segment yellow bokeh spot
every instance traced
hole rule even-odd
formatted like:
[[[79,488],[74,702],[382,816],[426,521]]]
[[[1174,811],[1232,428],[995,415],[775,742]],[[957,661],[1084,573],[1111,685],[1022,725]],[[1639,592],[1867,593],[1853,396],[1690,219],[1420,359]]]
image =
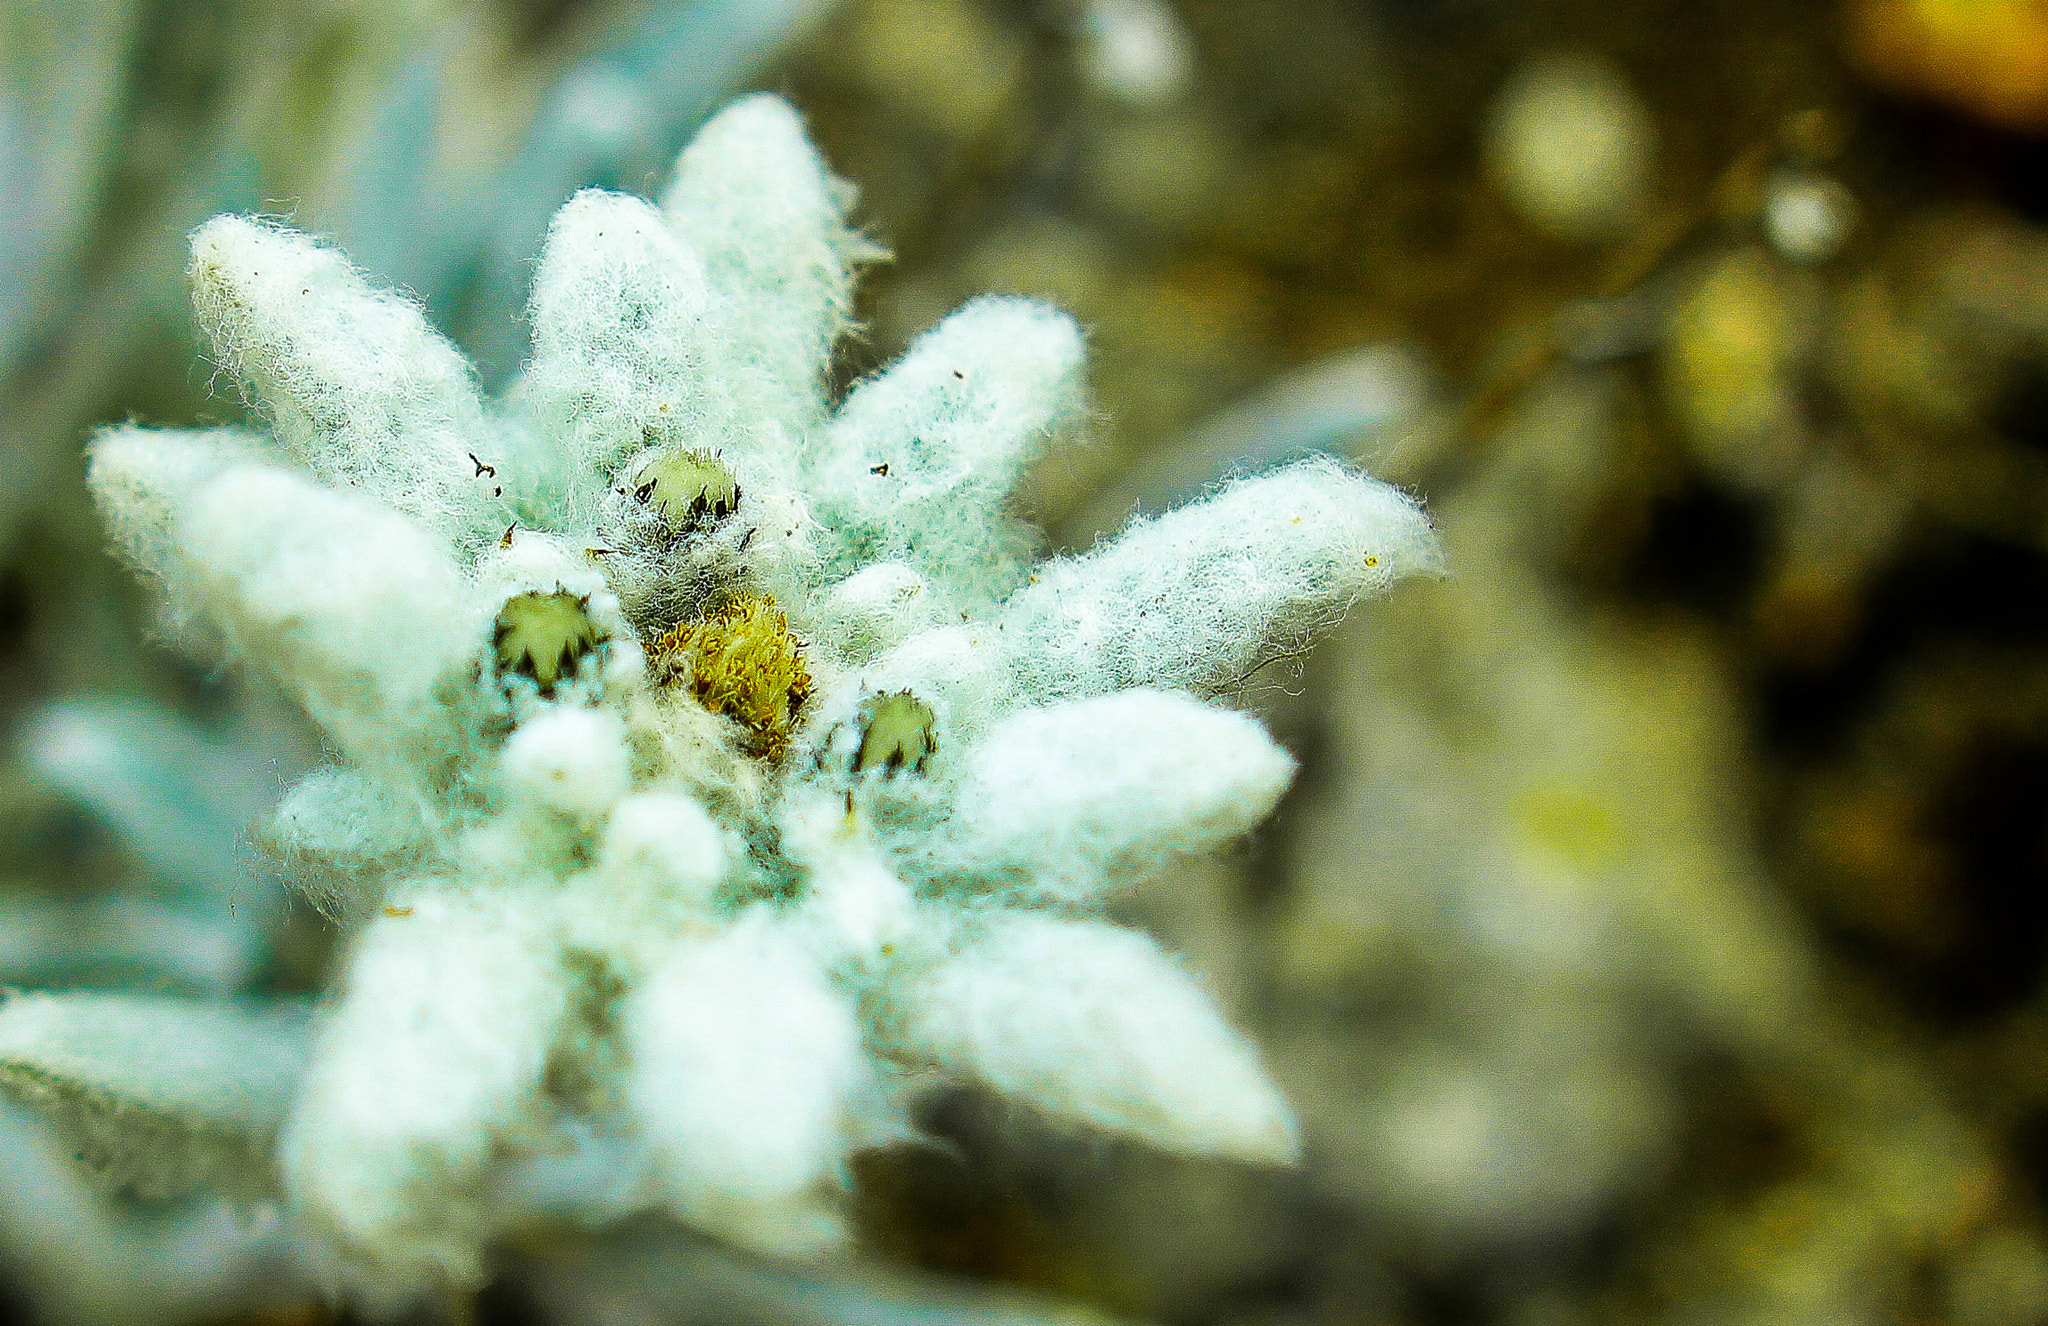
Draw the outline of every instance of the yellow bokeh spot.
[[[1575,788],[1554,785],[1528,788],[1515,798],[1512,808],[1513,821],[1525,840],[1550,853],[1574,869],[1591,870],[1611,864],[1621,853],[1623,830],[1607,800]]]

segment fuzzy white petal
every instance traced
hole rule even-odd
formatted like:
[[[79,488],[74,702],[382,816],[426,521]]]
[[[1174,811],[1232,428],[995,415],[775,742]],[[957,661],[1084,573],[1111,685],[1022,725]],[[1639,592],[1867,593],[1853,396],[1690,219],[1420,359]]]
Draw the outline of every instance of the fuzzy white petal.
[[[443,744],[452,715],[436,693],[436,683],[456,672],[471,651],[477,630],[464,584],[441,541],[411,521],[361,496],[327,490],[293,474],[263,466],[242,466],[216,477],[193,496],[175,538],[190,580],[234,649],[284,684],[335,739],[362,763],[397,767],[429,765],[450,754]]]
[[[1022,579],[1021,565],[1032,535],[1002,509],[1025,466],[1083,413],[1083,341],[1071,318],[1046,305],[1016,297],[975,299],[915,342],[902,360],[855,390],[819,440],[810,469],[818,519],[833,532],[837,572],[882,559],[903,561],[949,592],[996,598]]]
[[[820,960],[842,977],[869,973],[910,939],[920,922],[910,889],[872,844],[859,817],[845,810],[840,798],[809,788],[784,808],[781,825],[785,851],[807,871],[807,894],[800,912],[802,931]]]
[[[957,815],[923,860],[935,878],[967,891],[994,891],[1011,901],[1088,902],[1137,879],[1171,857],[1211,851],[1255,826],[1268,815],[1293,774],[1294,762],[1254,718],[1173,694],[1134,690],[1018,712],[966,751],[955,803],[973,812]]]
[[[393,795],[385,782],[354,769],[328,765],[312,772],[295,785],[278,806],[267,829],[270,843],[290,868],[291,879],[323,910],[346,917],[374,898],[374,877],[425,855],[431,842],[430,826],[422,821],[418,805]]]
[[[1226,1024],[1207,995],[1143,935],[1097,922],[1070,921],[1029,914],[1004,914],[990,918],[985,932],[898,995],[900,1050],[1035,1106],[1053,1119],[1124,1134],[1168,1151],[1218,1155],[1266,1163],[1292,1163],[1298,1152],[1297,1132],[1291,1113],[1244,1037]]]
[[[165,621],[175,633],[186,631],[194,597],[176,553],[175,529],[188,503],[200,487],[230,466],[256,459],[261,453],[256,438],[229,429],[161,430],[121,426],[101,430],[90,443],[87,485],[114,547],[122,559],[162,588]]]
[[[817,593],[805,607],[798,626],[816,638],[829,643],[847,662],[861,663],[900,643],[917,630],[931,625],[937,605],[923,577],[900,561],[872,564]]]
[[[519,593],[564,591],[593,599],[592,608],[603,611],[610,596],[604,574],[593,565],[586,541],[517,528],[478,558],[472,572],[482,594],[501,601]],[[622,625],[617,619],[602,624],[609,626]]]
[[[817,1252],[841,1237],[828,1198],[841,1183],[851,1112],[864,1086],[865,1063],[852,1010],[790,933],[759,912],[712,939],[684,943],[630,1000],[624,1030],[632,1052],[631,1102],[654,1153],[668,1201],[682,1220],[738,1244],[775,1255]]]
[[[852,264],[868,251],[843,220],[844,191],[805,136],[800,118],[786,101],[764,94],[737,101],[709,121],[681,155],[661,204],[682,237],[703,259],[714,303],[714,321],[721,347],[717,368],[729,394],[735,425],[722,441],[736,452],[763,446],[786,446],[823,413],[825,377],[832,348],[850,323]]]
[[[514,1145],[541,1120],[543,1068],[568,1004],[568,988],[551,941],[517,899],[503,894],[477,899],[420,891],[373,920],[354,948],[343,993],[319,1033],[315,1055],[279,1149],[287,1191],[315,1228],[335,1240],[344,1253],[401,1282],[435,1275],[458,1285],[474,1282],[491,1217],[473,1196],[500,1145]]]
[[[545,456],[535,456],[506,478],[518,486],[531,508],[568,521],[587,519],[605,485],[626,458],[651,445],[692,445],[714,423],[706,389],[716,385],[705,363],[707,293],[702,265],[654,206],[638,198],[592,189],[579,193],[560,209],[553,220],[531,297],[535,357],[523,385],[535,405]]]
[[[692,912],[708,910],[713,890],[723,881],[732,863],[735,845],[698,802],[680,793],[650,792],[627,797],[617,803],[599,849],[597,870],[614,891],[665,895]]]
[[[192,237],[191,275],[196,309],[218,359],[268,417],[285,449],[324,481],[357,486],[471,547],[504,526],[490,483],[469,456],[490,450],[483,412],[463,356],[430,326],[418,306],[394,293],[376,290],[340,253],[286,227],[246,217],[221,216],[200,227]]]
[[[1357,599],[1381,592],[1400,576],[1439,570],[1440,554],[1426,518],[1411,497],[1326,459],[1315,459],[1231,485],[1210,498],[1128,527],[1115,540],[1083,556],[1054,560],[1006,603],[1002,617],[1005,639],[1024,690],[1045,697],[1083,695],[1146,685],[1216,694],[1242,684],[1259,664],[1339,620]]]
[[[243,1006],[135,994],[14,994],[0,1004],[0,1089],[41,1109],[62,1131],[80,1159],[111,1184],[152,1201],[184,1196],[203,1186],[245,1197],[265,1195],[274,1185],[269,1152],[304,1064],[308,1038],[306,1011],[301,1005]]]
[[[509,790],[518,802],[588,819],[602,818],[630,787],[630,765],[623,722],[613,712],[586,708],[554,708],[522,724],[507,741],[501,757],[501,769]]]

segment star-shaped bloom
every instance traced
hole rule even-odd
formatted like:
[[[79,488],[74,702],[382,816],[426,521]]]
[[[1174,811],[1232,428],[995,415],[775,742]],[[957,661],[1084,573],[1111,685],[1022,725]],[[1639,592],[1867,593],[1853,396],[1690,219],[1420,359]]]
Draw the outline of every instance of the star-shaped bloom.
[[[1033,562],[1033,534],[1005,506],[1019,472],[1085,418],[1082,336],[1061,312],[1022,298],[971,301],[835,405],[826,378],[858,265],[876,253],[843,219],[847,201],[782,101],[757,96],[718,115],[683,154],[661,203],[586,190],[556,215],[534,282],[532,362],[502,402],[480,400],[467,364],[404,296],[375,288],[336,251],[269,220],[218,217],[193,236],[195,300],[222,374],[240,385],[268,434],[109,428],[92,445],[91,486],[124,557],[161,587],[170,632],[265,675],[297,698],[330,739],[334,761],[289,792],[266,833],[298,879],[352,931],[276,1151],[290,1208],[372,1292],[475,1283],[489,1238],[536,1214],[596,1220],[655,1205],[725,1240],[781,1255],[831,1246],[850,1152],[912,1135],[906,1104],[933,1081],[975,1081],[1057,1120],[1185,1152],[1285,1163],[1298,1149],[1289,1108],[1195,980],[1145,936],[1102,919],[1102,901],[1154,869],[1237,838],[1270,812],[1294,765],[1254,718],[1222,706],[1262,664],[1437,555],[1427,521],[1407,496],[1323,458],[1239,481],[1078,556]]]

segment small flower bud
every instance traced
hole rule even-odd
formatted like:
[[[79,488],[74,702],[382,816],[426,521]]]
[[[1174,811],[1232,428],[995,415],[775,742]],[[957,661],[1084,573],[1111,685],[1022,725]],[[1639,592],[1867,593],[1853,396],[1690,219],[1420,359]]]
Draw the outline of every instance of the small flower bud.
[[[877,767],[888,777],[905,768],[914,773],[923,773],[936,746],[933,709],[907,690],[891,694],[877,695],[862,703],[860,718],[863,734],[852,764],[855,775]]]
[[[543,695],[551,694],[555,686],[604,640],[603,633],[589,615],[589,598],[559,589],[552,592],[526,592],[513,597],[504,604],[496,618],[493,641],[498,667],[502,672],[523,674],[535,681]]]
[[[737,510],[742,491],[732,472],[713,452],[685,450],[661,454],[641,467],[633,481],[633,498],[654,510],[668,524],[683,531],[701,528],[720,522]]]

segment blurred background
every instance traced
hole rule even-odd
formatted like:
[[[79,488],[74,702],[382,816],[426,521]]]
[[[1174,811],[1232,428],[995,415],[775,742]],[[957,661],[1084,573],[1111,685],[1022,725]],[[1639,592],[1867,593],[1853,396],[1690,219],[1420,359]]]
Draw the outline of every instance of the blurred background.
[[[1928,1323],[2021,1326],[2048,1321],[2048,3],[2034,0],[948,0],[4,0],[0,36],[0,985],[231,993],[317,990],[333,936],[280,888],[250,828],[316,749],[283,704],[159,648],[83,497],[80,447],[96,421],[232,421],[185,309],[183,233],[215,210],[267,210],[336,237],[370,271],[416,292],[497,384],[521,362],[525,282],[549,212],[584,183],[648,192],[709,109],[748,87],[790,95],[895,260],[869,275],[843,379],[877,368],[964,297],[991,290],[1053,298],[1089,329],[1098,415],[1090,434],[1043,463],[1023,498],[1064,550],[1235,474],[1319,448],[1351,456],[1425,497],[1448,545],[1450,579],[1400,587],[1310,654],[1264,670],[1246,694],[1304,766],[1279,818],[1233,857],[1150,881],[1121,910],[1182,952],[1257,1039],[1303,1114],[1307,1162],[1269,1173],[1058,1134],[970,1093],[935,1102],[927,1123],[949,1146],[871,1155],[857,1177],[863,1239],[880,1279],[792,1276],[645,1230],[513,1248],[474,1322],[1151,1322],[1198,1326]],[[0,1321],[333,1323],[269,1232],[189,1200],[148,1204],[84,1187],[54,1138],[0,1110]]]

